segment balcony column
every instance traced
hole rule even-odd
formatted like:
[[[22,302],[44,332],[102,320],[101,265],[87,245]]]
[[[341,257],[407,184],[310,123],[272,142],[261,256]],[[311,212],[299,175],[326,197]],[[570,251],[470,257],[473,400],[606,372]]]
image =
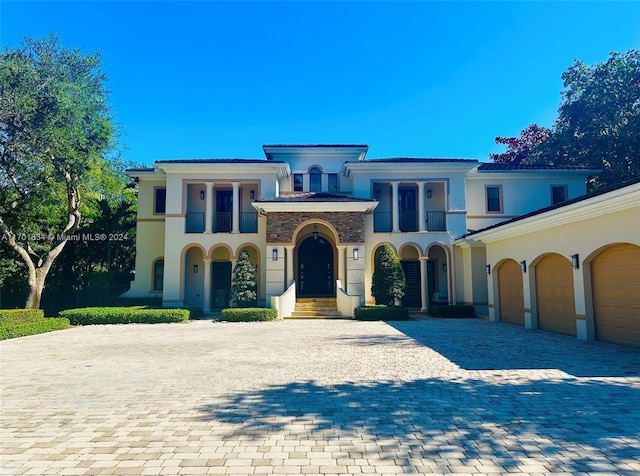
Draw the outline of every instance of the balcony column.
[[[213,182],[205,182],[206,191],[205,192],[205,228],[204,233],[213,233],[212,225],[213,227]]]
[[[425,192],[424,190],[425,182],[421,181],[417,183],[418,187],[418,220],[419,224],[418,231],[422,232],[426,231],[425,202]]]
[[[239,209],[239,190],[240,182],[232,182],[233,191],[232,202],[232,228],[231,233],[239,233],[240,229],[239,216],[240,218]]]
[[[391,205],[392,211],[392,232],[400,232],[399,221],[399,197],[398,188],[399,182],[391,182],[392,192],[392,201]]]
[[[211,289],[212,259],[208,258],[204,258],[203,261],[204,272],[203,295],[203,311],[205,314],[211,312]]]
[[[295,246],[285,246],[286,256],[286,267],[285,286],[286,290],[294,279],[294,260],[293,258]]]
[[[421,311],[428,311],[428,285],[427,262],[427,257],[420,257],[421,279]]]

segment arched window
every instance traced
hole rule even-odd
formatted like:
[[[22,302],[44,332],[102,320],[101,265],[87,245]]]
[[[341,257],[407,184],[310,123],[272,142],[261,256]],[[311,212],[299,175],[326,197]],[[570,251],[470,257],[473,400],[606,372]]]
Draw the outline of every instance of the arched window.
[[[321,170],[317,167],[313,167],[309,170],[310,180],[310,192],[317,192],[322,190],[322,175]]]
[[[164,266],[164,259],[159,259],[154,262],[153,269],[153,291],[163,291]]]

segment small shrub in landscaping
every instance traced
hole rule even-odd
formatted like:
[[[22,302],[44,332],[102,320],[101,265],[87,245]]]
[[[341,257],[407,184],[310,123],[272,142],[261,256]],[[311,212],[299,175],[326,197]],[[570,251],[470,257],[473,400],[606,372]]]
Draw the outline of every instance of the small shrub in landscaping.
[[[221,311],[223,320],[235,322],[266,321],[276,320],[278,317],[277,309],[271,308],[228,308]]]
[[[9,310],[0,310],[0,327],[23,324],[27,323],[41,321],[44,317],[44,312],[39,309],[11,309]]]
[[[186,309],[169,308],[157,309],[138,307],[100,307],[72,309],[59,312],[60,317],[68,318],[72,325],[111,324],[146,323],[170,323],[187,321],[190,315],[190,311]]]
[[[0,340],[21,337],[36,334],[44,333],[57,330],[65,329],[70,327],[70,323],[68,319],[64,318],[42,318],[41,320],[4,326],[0,326]]]
[[[449,305],[445,306],[441,305],[430,305],[428,311],[429,315],[433,317],[452,318],[475,318],[475,308],[470,305]]]
[[[376,320],[405,320],[409,319],[409,308],[401,307],[378,305],[374,306],[362,306],[354,309],[354,319],[359,320],[373,321]]]

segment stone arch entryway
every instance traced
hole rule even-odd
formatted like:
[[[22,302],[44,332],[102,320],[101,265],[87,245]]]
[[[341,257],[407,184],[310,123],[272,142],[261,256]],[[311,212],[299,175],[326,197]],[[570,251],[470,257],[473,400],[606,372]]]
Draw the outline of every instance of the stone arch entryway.
[[[301,297],[331,297],[335,296],[335,277],[334,254],[333,246],[324,236],[319,236],[315,237],[311,236],[303,240],[297,248],[297,295]]]

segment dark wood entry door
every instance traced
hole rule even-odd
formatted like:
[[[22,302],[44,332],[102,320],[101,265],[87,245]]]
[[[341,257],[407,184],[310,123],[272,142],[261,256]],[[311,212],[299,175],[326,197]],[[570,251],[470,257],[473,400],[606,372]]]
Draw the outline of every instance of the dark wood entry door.
[[[333,250],[331,243],[319,236],[317,239],[309,238],[301,243],[298,250],[298,261],[297,292],[298,296],[305,297],[335,296]]]
[[[211,301],[213,309],[221,309],[229,306],[231,286],[231,262],[212,262],[212,297]]]
[[[421,278],[420,261],[401,261],[402,267],[404,272],[407,285],[405,290],[405,294],[402,299],[402,306],[406,307],[419,308],[421,307]]]

